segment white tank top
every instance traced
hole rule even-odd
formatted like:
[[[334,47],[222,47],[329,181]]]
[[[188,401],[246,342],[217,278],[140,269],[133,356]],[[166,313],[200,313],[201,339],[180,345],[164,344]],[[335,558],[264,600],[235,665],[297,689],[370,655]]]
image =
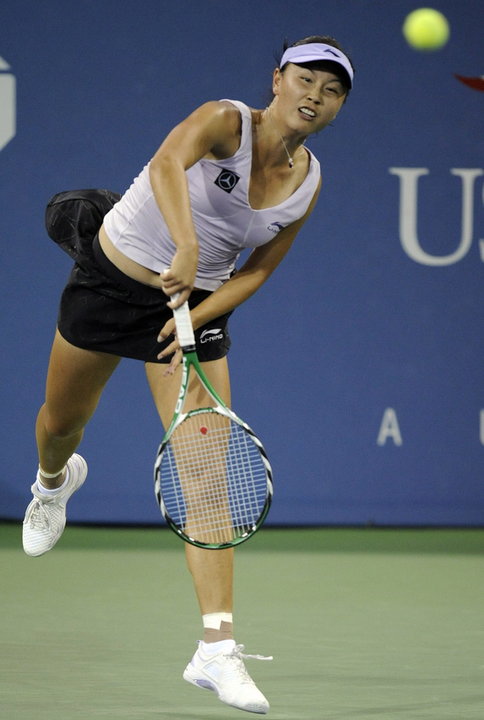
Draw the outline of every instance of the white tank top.
[[[240,147],[232,157],[217,161],[202,159],[186,171],[193,219],[199,245],[199,261],[195,284],[197,288],[213,291],[229,278],[241,251],[247,248],[254,248],[270,241],[282,229],[304,215],[315,193],[320,177],[320,163],[309,150],[310,162],[308,174],[302,184],[288,199],[271,208],[252,209],[249,203],[249,187],[252,159],[252,116],[249,107],[239,101],[229,100],[240,110],[242,122]],[[108,237],[120,252],[150,270],[159,273],[170,266],[175,247],[153,194],[150,182],[148,163],[120,200],[104,218],[104,224]]]

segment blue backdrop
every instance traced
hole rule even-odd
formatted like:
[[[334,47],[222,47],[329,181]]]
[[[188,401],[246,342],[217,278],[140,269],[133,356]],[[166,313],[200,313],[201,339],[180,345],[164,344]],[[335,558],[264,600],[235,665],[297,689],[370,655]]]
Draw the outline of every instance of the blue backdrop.
[[[258,295],[237,311],[232,321],[234,405],[263,438],[274,466],[276,494],[270,524],[484,524],[483,264],[484,112],[482,34],[484,11],[482,0],[444,0],[434,3],[451,21],[451,40],[441,52],[421,53],[408,48],[401,34],[401,22],[416,3],[399,0],[244,0],[140,0],[134,4],[111,0],[3,0],[0,29],[0,235],[2,302],[0,518],[22,518],[36,464],[33,425],[40,404],[59,295],[70,267],[69,259],[49,241],[43,227],[44,206],[50,195],[65,188],[104,187],[123,192],[174,124],[205,100],[232,96],[259,108],[267,102],[275,56],[286,36],[292,41],[313,33],[334,34],[352,56],[357,68],[355,89],[334,125],[309,142],[323,166],[324,188],[317,208],[285,262]],[[145,523],[160,521],[151,486],[151,466],[161,433],[140,362],[124,361],[109,385],[81,446],[90,466],[89,480],[69,508],[74,521]],[[474,78],[473,87],[454,77]]]

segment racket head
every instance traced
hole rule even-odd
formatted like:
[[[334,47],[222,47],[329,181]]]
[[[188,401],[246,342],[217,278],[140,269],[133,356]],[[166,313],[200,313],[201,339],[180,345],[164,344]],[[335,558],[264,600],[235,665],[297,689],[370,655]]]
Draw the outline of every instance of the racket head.
[[[169,527],[185,541],[195,546],[210,549],[222,549],[235,546],[248,540],[262,526],[270,507],[273,493],[272,470],[262,444],[250,427],[227,408],[218,406],[193,410],[185,414],[180,414],[160,445],[155,465],[155,493],[162,513]]]

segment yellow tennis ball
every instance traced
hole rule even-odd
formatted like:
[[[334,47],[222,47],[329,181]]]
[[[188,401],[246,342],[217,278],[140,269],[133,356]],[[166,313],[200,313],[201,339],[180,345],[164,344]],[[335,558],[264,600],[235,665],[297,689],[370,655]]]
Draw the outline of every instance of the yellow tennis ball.
[[[421,8],[413,11],[406,16],[402,29],[403,34],[409,45],[415,49],[428,51],[435,50],[443,47],[447,42],[449,38],[450,32],[449,24],[445,16],[440,12],[431,8]]]

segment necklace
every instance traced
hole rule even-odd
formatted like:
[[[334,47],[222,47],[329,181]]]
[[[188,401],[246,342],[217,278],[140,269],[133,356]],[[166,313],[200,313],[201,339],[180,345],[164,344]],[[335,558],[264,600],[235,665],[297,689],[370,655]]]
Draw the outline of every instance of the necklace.
[[[281,141],[282,143],[288,159],[288,165],[291,170],[294,166],[294,161],[287,148],[286,144],[282,135],[280,135]]]
[[[272,124],[279,136],[284,149],[288,159],[289,168],[292,169],[294,166],[294,160],[288,150],[286,143],[275,122],[272,117],[269,106],[265,108]]]

